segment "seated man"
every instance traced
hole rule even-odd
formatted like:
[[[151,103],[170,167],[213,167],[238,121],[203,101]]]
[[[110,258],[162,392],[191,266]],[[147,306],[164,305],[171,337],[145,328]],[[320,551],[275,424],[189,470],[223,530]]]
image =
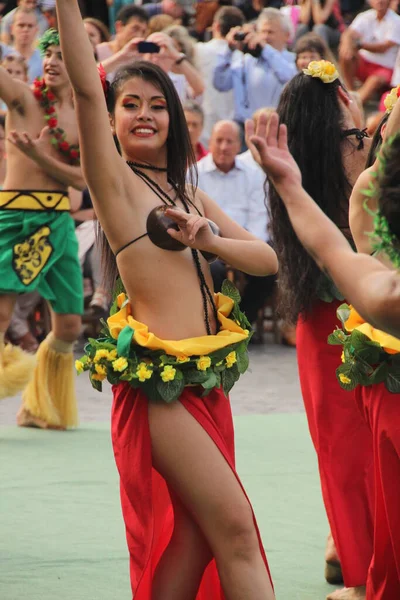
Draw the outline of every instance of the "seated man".
[[[198,162],[198,187],[211,196],[230,217],[251,233],[266,242],[268,241],[268,213],[266,205],[264,188],[265,176],[259,167],[238,158],[238,154],[240,150],[240,129],[237,123],[230,121],[220,121],[213,128],[209,146],[210,153]],[[273,291],[275,283],[275,276],[258,277],[250,275],[245,275],[246,285],[242,299],[241,308],[251,323],[255,322],[259,310]],[[215,261],[211,266],[215,289],[219,292],[222,282],[226,277],[226,265],[220,261]]]
[[[390,0],[370,0],[371,9],[358,15],[347,30],[343,33],[339,51],[340,65],[344,83],[348,89],[354,90],[356,78],[363,83],[358,92],[363,104],[382,88],[390,86],[396,58],[400,43],[400,17],[390,7]]]

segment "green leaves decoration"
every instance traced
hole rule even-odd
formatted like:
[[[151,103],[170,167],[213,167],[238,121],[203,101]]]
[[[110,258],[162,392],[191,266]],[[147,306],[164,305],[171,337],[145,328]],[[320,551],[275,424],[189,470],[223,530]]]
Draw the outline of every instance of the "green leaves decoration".
[[[117,384],[124,381],[135,388],[142,388],[149,399],[158,402],[163,401],[169,403],[177,400],[186,386],[200,386],[204,397],[214,389],[222,387],[225,394],[228,395],[234,384],[249,366],[248,345],[252,334],[250,325],[246,317],[239,309],[240,295],[234,286],[230,281],[224,281],[221,292],[233,300],[234,305],[229,317],[243,329],[247,329],[249,334],[246,340],[226,346],[207,355],[210,360],[198,365],[199,356],[191,356],[185,362],[160,350],[153,351],[142,347],[132,342],[134,330],[128,326],[121,331],[117,340],[111,337],[108,324],[103,320],[102,338],[96,339],[91,338],[85,348],[85,354],[77,363],[78,372],[88,371],[92,385],[97,391],[102,391],[102,379],[112,384]],[[116,300],[117,296],[124,291],[122,283],[118,279],[114,290],[115,298],[111,311],[112,315],[119,310]]]
[[[337,309],[337,315],[342,324],[342,329],[337,329],[328,336],[328,345],[343,345],[342,363],[336,370],[336,376],[341,387],[348,391],[354,390],[358,385],[369,386],[383,383],[388,390],[393,393],[400,393],[400,354],[388,354],[378,342],[373,341],[364,334],[356,329],[351,332],[346,331],[345,324],[350,314],[350,307],[344,303]]]

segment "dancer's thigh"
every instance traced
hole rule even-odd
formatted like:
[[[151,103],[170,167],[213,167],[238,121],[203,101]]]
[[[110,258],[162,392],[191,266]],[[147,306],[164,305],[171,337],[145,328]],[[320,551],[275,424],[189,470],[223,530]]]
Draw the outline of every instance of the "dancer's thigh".
[[[214,552],[221,550],[221,545],[228,544],[240,538],[241,542],[254,545],[256,535],[251,508],[234,473],[213,441],[194,418],[180,403],[176,402],[170,405],[149,403],[149,423],[152,445],[153,463],[155,467],[175,491],[186,508],[193,516]]]

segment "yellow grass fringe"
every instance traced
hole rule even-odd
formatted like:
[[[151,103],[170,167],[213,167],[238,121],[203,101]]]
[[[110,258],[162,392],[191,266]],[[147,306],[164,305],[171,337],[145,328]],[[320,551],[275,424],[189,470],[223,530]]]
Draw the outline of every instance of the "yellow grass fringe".
[[[48,338],[40,344],[37,354],[37,362],[34,374],[23,395],[23,407],[36,417],[40,418],[50,426],[55,426],[67,428],[77,426],[78,422],[77,400],[75,390],[74,363],[74,357],[72,352],[58,352],[49,345]]]
[[[7,344],[0,354],[0,399],[14,396],[24,389],[33,376],[36,361],[36,357],[23,351],[20,347]]]

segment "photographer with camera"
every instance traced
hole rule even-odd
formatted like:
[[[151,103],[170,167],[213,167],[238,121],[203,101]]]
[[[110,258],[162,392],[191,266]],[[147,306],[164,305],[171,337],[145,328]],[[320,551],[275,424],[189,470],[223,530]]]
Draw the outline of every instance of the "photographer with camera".
[[[213,78],[213,86],[220,91],[227,91],[233,89],[235,105],[235,120],[243,129],[245,120],[250,118],[257,109],[267,106],[272,107],[277,107],[280,95],[284,85],[296,74],[295,55],[286,49],[291,32],[291,24],[288,18],[276,8],[266,8],[261,12],[256,24],[256,31],[250,29],[250,26],[238,27],[231,29],[226,37],[228,48],[218,56]]]

